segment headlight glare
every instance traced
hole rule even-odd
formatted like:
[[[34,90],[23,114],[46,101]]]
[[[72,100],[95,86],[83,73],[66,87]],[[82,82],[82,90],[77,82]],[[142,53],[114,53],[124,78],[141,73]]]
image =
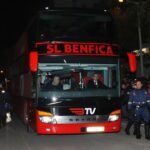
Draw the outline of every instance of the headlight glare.
[[[119,115],[110,115],[108,119],[109,122],[113,122],[118,120],[119,119]]]
[[[52,117],[48,116],[40,116],[39,118],[42,123],[52,123]]]

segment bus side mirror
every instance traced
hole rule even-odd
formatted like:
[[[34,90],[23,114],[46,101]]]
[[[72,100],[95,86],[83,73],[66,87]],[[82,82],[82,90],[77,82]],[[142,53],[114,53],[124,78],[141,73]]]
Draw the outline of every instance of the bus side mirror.
[[[132,73],[136,72],[137,68],[136,62],[136,58],[135,54],[127,52],[129,53],[127,53],[129,64],[130,70]]]
[[[29,65],[30,71],[35,72],[37,71],[38,67],[38,52],[32,51],[31,53],[30,51],[29,58]]]

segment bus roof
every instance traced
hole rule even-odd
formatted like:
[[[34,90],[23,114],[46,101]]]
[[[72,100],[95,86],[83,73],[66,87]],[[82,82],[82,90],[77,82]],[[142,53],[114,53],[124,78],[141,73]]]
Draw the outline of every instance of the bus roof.
[[[51,9],[39,11],[41,15],[42,14],[46,14],[57,13],[57,12],[62,13],[67,13],[65,12],[70,13],[82,13],[80,14],[84,13],[82,14],[86,13],[93,14],[98,14],[106,16],[111,16],[111,14],[108,10],[104,9],[106,10],[96,9],[91,9],[87,8],[89,9],[85,8],[55,8]]]

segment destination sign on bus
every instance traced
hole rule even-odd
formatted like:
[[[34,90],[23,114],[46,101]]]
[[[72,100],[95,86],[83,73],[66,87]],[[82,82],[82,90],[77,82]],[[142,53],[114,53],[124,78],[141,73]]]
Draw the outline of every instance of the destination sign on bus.
[[[106,44],[96,43],[82,43],[64,42],[59,42],[57,43],[48,43],[46,44],[44,49],[46,49],[46,53],[49,55],[93,55],[110,56],[118,56],[117,53],[118,49],[117,45]],[[37,47],[41,47],[41,44],[37,44]],[[41,49],[40,50],[41,52]]]

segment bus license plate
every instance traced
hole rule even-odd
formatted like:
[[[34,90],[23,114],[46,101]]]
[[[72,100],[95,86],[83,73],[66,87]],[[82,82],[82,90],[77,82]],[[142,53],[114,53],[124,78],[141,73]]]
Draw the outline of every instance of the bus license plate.
[[[86,130],[88,132],[104,132],[105,130],[105,128],[103,127],[87,127]]]

